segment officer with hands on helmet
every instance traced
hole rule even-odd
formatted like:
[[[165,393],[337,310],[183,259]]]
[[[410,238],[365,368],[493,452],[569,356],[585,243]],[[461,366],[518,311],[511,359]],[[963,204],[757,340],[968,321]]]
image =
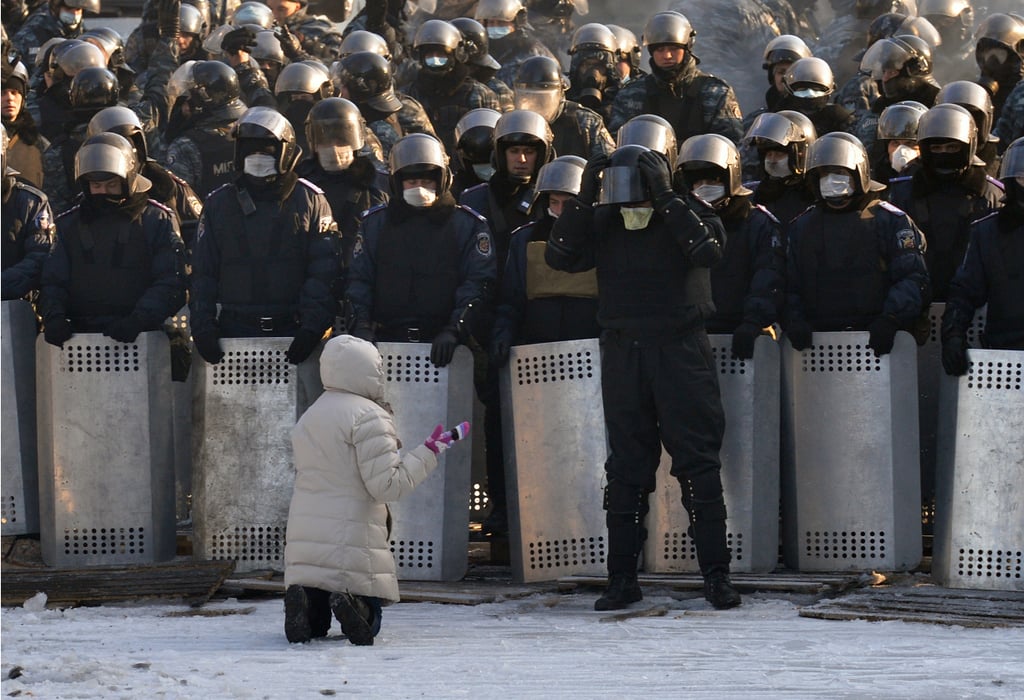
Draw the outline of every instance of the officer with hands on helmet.
[[[934,300],[941,302],[946,301],[949,283],[967,251],[969,223],[985,216],[998,207],[1003,196],[1003,185],[988,176],[983,162],[976,158],[977,130],[973,117],[966,109],[954,104],[935,105],[920,118],[917,132],[921,166],[913,175],[894,178],[890,183],[889,201],[908,215],[921,229],[927,242],[925,254]]]
[[[711,205],[721,219],[727,235],[722,260],[711,269],[711,286],[715,312],[704,324],[709,333],[732,333],[732,353],[739,359],[752,359],[756,339],[763,330],[779,320],[785,289],[785,255],[778,220],[766,208],[751,201],[752,192],[741,184],[740,153],[733,142],[717,134],[691,136],[681,146],[675,175],[678,191],[687,191]]]
[[[140,165],[132,145],[120,135],[105,133],[88,138],[75,155],[75,173],[83,192],[80,203],[57,218],[55,244],[43,265],[38,313],[42,317],[45,341],[60,348],[76,332],[101,333],[119,342],[134,342],[139,333],[161,329],[165,320],[183,307],[186,297],[185,254],[173,212],[147,198],[151,183],[139,173]]]
[[[424,134],[411,134],[396,143],[389,156],[391,196],[389,202],[365,213],[355,247],[346,295],[354,316],[351,333],[369,341],[431,342],[430,362],[442,368],[450,364],[456,347],[479,335],[480,310],[492,302],[496,272],[495,255],[487,222],[474,211],[457,203],[450,192],[451,176],[443,149],[438,139]]]
[[[22,298],[39,288],[41,269],[52,244],[55,228],[53,215],[44,193],[18,177],[19,173],[7,165],[8,137],[6,128],[2,128],[2,199],[3,242],[2,253],[2,300],[10,300]]]
[[[1020,271],[1024,268],[1024,137],[1011,143],[1003,155],[1000,176],[1006,190],[1005,207],[971,224],[967,252],[950,285],[941,327],[943,368],[949,375],[960,376],[968,371],[967,333],[977,309],[988,304],[983,340],[985,348],[996,349],[1024,350],[1024,285]]]
[[[521,62],[514,84],[515,109],[535,111],[547,120],[553,134],[553,147],[555,152],[561,155],[575,155],[588,159],[600,154],[609,155],[614,148],[614,142],[598,113],[576,102],[566,99],[566,92],[570,85],[562,74],[558,62],[548,57],[536,56]]]
[[[534,221],[518,229],[513,233],[500,291],[490,350],[491,361],[498,367],[506,365],[511,345],[564,341],[598,337],[600,330],[597,324],[597,280],[595,271],[572,273],[552,269],[545,261],[544,254],[552,226],[567,202],[579,193],[580,182],[586,162],[580,156],[559,156],[540,169],[531,213],[536,217]]]
[[[931,288],[923,253],[924,239],[914,222],[902,211],[879,197],[885,186],[870,179],[867,154],[862,144],[852,135],[838,132],[820,137],[811,146],[808,158],[808,178],[818,201],[791,223],[788,233],[787,262],[787,291],[782,326],[794,349],[803,350],[813,345],[813,331],[869,330],[869,345],[878,357],[891,352],[897,330],[912,331],[931,300]]]
[[[197,352],[211,365],[220,362],[224,354],[219,341],[220,337],[294,337],[285,355],[290,363],[299,364],[309,357],[335,319],[336,302],[331,290],[339,274],[336,246],[337,227],[323,190],[293,173],[300,154],[291,125],[280,113],[265,107],[253,107],[242,115],[232,130],[235,146],[236,179],[207,196],[192,256],[190,320]]]
[[[738,606],[742,600],[729,579],[730,554],[726,541],[726,511],[721,481],[719,452],[724,431],[724,416],[713,358],[703,322],[713,311],[709,269],[721,260],[724,231],[720,219],[708,205],[691,196],[680,196],[673,190],[669,165],[664,156],[637,144],[618,147],[610,158],[596,158],[587,163],[578,197],[566,203],[552,229],[545,256],[550,267],[575,273],[596,268],[598,283],[598,322],[602,329],[602,389],[609,450],[604,501],[608,531],[608,587],[595,604],[595,610],[620,609],[643,598],[637,579],[638,558],[647,535],[644,523],[663,445],[672,458],[672,475],[679,480],[705,585],[705,597],[718,610]]]

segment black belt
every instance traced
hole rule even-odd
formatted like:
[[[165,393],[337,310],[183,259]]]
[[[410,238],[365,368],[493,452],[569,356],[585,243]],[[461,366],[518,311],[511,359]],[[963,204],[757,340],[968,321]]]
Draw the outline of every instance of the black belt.
[[[262,332],[269,333],[285,329],[295,328],[298,324],[298,315],[294,313],[287,313],[272,315],[258,315],[242,313],[222,308],[219,318],[224,321],[258,329]]]
[[[375,336],[377,340],[385,342],[406,342],[415,343],[432,341],[439,331],[432,332],[426,328],[409,326],[407,327],[389,327],[379,329]]]

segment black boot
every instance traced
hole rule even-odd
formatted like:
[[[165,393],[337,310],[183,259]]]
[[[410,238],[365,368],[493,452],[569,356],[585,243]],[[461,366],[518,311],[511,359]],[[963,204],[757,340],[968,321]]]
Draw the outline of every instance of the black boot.
[[[342,631],[352,644],[359,645],[373,645],[374,637],[371,626],[372,613],[368,605],[360,597],[346,593],[332,593],[330,597],[330,604],[335,616],[341,625]]]
[[[594,609],[598,611],[604,611],[621,609],[626,607],[630,604],[642,600],[642,592],[638,582],[636,574],[619,573],[610,575],[608,585],[603,595],[595,602]]]
[[[302,643],[310,641],[312,632],[309,616],[309,601],[305,590],[302,586],[293,584],[287,587],[284,600],[285,608],[285,630],[287,639],[291,643]]]
[[[704,595],[707,601],[711,603],[714,608],[721,610],[733,608],[741,605],[741,596],[731,582],[727,572],[719,571],[713,571],[704,577]]]

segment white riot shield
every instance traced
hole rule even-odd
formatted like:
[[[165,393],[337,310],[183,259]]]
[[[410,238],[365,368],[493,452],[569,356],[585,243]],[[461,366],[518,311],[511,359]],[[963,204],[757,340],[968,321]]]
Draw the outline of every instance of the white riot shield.
[[[1024,591],[1024,512],[1020,491],[1024,475],[1024,351],[968,350],[969,368],[967,375],[958,378],[944,377],[941,388],[939,451],[935,532],[932,576],[946,587],[991,590]]]
[[[736,359],[731,352],[732,335],[709,335],[717,368],[726,425],[720,457],[722,464],[721,475],[727,512],[727,541],[732,557],[731,570],[735,572],[771,572],[778,562],[779,528],[779,468],[780,380],[778,343],[765,335],[756,340],[753,359],[745,360]],[[644,570],[654,573],[700,572],[695,545],[688,533],[689,519],[682,502],[679,482],[670,474],[671,459],[664,449],[658,471],[656,491],[651,495],[648,519],[648,538],[644,548]]]
[[[922,524],[926,535],[932,534],[935,514],[935,480],[937,457],[937,442],[940,378],[943,374],[941,359],[941,320],[945,310],[945,303],[933,303],[929,310],[930,335],[926,343],[918,348],[919,431],[920,435],[922,509]],[[980,348],[986,318],[987,306],[976,311],[967,336],[969,348]]]
[[[30,303],[22,300],[2,301],[2,329],[0,335],[2,346],[2,376],[3,398],[2,425],[2,475],[0,479],[2,510],[0,533],[4,536],[39,532],[36,414],[35,345],[37,332],[35,314]]]
[[[909,333],[897,332],[893,352],[878,358],[868,346],[868,332],[814,333],[814,346],[797,352],[785,341],[782,356],[783,386],[783,547],[786,566],[801,571],[830,571],[909,570],[922,560],[916,345]]]
[[[471,487],[472,434],[483,426],[474,426],[467,444],[454,446],[441,455],[438,469],[400,502],[389,504],[392,516],[391,545],[396,561],[398,577],[402,580],[460,581],[468,567],[469,503]],[[385,368],[385,399],[392,407],[399,438],[405,446],[414,446],[423,441],[439,422],[450,427],[473,416],[473,358],[468,348],[458,347],[451,363],[446,368],[437,368],[429,359],[431,345],[427,343],[397,343],[383,342],[378,344]]]
[[[236,560],[236,572],[264,569],[284,571],[285,531],[294,482],[291,431],[300,415],[323,392],[319,374],[319,352],[298,366],[289,363],[285,354],[292,340],[288,337],[221,339],[224,358],[216,365],[207,364],[196,354],[192,370],[194,377],[192,477],[193,550],[197,559]]]
[[[501,371],[501,391],[510,533],[510,555],[513,577],[518,582],[544,581],[575,574],[605,575],[606,527],[602,505],[607,451],[601,384],[599,340],[589,339],[512,347],[508,365]]]
[[[40,522],[42,558],[51,567],[155,563],[173,558],[176,550],[171,415],[170,356],[168,338],[162,330],[143,333],[132,343],[118,342],[99,334],[75,334],[61,349],[47,344],[41,334],[36,341]]]

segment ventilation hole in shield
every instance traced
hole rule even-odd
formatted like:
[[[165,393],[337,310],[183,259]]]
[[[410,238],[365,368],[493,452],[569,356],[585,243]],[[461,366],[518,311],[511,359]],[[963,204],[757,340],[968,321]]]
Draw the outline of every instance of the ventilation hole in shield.
[[[213,535],[210,545],[210,558],[217,560],[231,560],[250,563],[278,564],[283,561],[285,542],[285,528],[277,525],[256,524],[225,529]]]
[[[138,345],[134,343],[113,343],[109,345],[76,344],[72,341],[65,345],[64,351],[60,355],[59,371],[71,373],[93,373],[138,372],[141,368],[141,359]]]
[[[518,385],[527,385],[584,380],[595,376],[596,368],[595,363],[597,358],[590,350],[582,351],[556,353],[545,355],[523,356],[517,357],[515,369]]]
[[[970,578],[996,578],[1021,580],[1024,563],[1024,551],[1013,549],[969,549],[961,548],[959,552],[957,570],[958,576]]]
[[[806,531],[805,536],[805,555],[811,558],[837,560],[876,560],[885,558],[887,545],[885,531],[862,531],[856,532],[834,531]]]
[[[98,528],[69,528],[64,530],[64,555],[71,557],[112,556],[129,556],[144,557],[148,546],[148,534],[144,527],[100,527]]]
[[[565,568],[570,569],[594,565],[604,564],[605,548],[603,537],[585,537],[553,540],[532,541],[528,543],[528,551],[526,565],[530,570],[544,570]]]
[[[384,356],[385,378],[387,382],[439,383],[441,379],[441,369],[430,363],[428,355],[409,355],[389,354]],[[429,345],[424,344],[426,348],[425,352],[429,352]]]
[[[395,558],[396,564],[399,569],[431,569],[434,565],[435,546],[433,541],[415,541],[391,540],[391,550]]]
[[[721,347],[712,345],[712,349],[714,360],[718,368],[719,374],[724,375],[742,375],[746,373],[747,369],[747,361],[734,357],[730,347]]]
[[[882,359],[875,356],[874,351],[865,345],[855,344],[814,345],[802,353],[802,368],[804,372],[820,373],[827,372],[864,372],[881,371]]]
[[[968,388],[973,389],[995,390],[1020,392],[1024,378],[1024,363],[1020,362],[992,361],[971,361],[967,377]]]
[[[19,522],[19,511],[20,507],[17,498],[14,495],[2,497],[2,513],[0,513],[0,521],[3,524],[13,524]]]
[[[689,536],[686,532],[669,532],[664,534],[662,553],[663,562],[697,562],[697,553],[694,541]],[[745,556],[742,533],[727,532],[727,546],[730,550],[733,561],[738,563],[744,560]]]
[[[211,366],[213,371],[212,380],[214,385],[249,386],[254,385],[288,385],[291,380],[292,365],[287,361],[284,349],[246,349],[226,352],[224,358],[220,363]]]

